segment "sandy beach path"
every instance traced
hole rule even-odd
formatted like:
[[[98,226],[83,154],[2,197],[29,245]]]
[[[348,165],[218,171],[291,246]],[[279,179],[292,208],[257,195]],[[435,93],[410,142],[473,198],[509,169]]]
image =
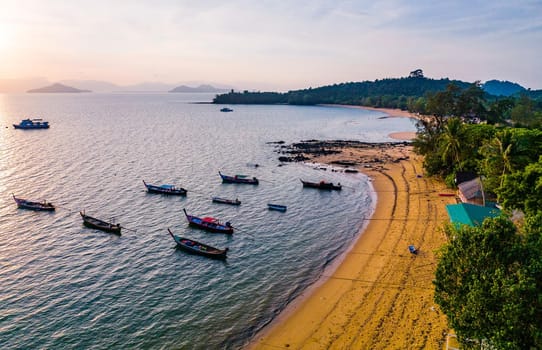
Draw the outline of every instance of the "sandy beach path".
[[[254,339],[249,348],[262,349],[441,349],[447,330],[445,318],[434,304],[432,281],[436,264],[435,252],[445,241],[442,225],[447,219],[445,204],[452,203],[454,198],[437,196],[440,191],[445,191],[444,184],[423,176],[421,160],[412,154],[409,146],[398,150],[381,150],[381,152],[399,152],[406,160],[390,162],[372,169],[360,168],[373,179],[373,184],[378,197],[377,207],[365,230],[341,263],[325,282],[296,301],[272,324]],[[344,159],[356,159],[363,150],[347,149],[340,156],[322,157],[315,161],[325,163],[337,158]],[[417,255],[410,254],[407,247],[412,244],[420,250]]]

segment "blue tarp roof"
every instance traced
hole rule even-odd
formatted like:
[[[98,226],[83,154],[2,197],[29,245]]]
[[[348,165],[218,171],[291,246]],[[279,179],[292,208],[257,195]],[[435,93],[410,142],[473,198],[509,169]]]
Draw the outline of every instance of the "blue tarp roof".
[[[451,223],[458,225],[463,224],[471,226],[480,226],[483,222],[485,218],[492,217],[496,217],[500,215],[500,210],[496,208],[491,208],[473,204],[467,203],[462,203],[458,204],[454,204],[446,205],[446,209],[450,218]]]

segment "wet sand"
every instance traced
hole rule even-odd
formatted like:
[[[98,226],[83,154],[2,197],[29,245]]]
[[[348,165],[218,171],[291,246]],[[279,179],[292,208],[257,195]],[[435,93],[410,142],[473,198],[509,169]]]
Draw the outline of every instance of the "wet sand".
[[[327,163],[338,160],[356,162],[359,170],[370,176],[378,199],[374,213],[357,240],[333,271],[326,271],[320,282],[297,299],[282,312],[277,319],[256,336],[247,348],[254,349],[387,349],[424,348],[441,349],[448,329],[444,315],[440,313],[433,300],[432,280],[436,266],[435,251],[446,241],[441,225],[448,220],[444,205],[454,202],[454,198],[437,196],[446,187],[442,182],[423,176],[422,159],[414,154],[408,145],[383,145],[372,149],[344,148],[340,154],[320,156],[310,160],[314,162]],[[410,254],[408,245],[415,245],[419,250],[418,255]]]

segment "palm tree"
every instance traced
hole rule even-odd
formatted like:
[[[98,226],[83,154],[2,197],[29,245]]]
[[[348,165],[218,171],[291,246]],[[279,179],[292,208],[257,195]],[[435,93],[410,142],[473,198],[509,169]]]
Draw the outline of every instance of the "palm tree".
[[[499,185],[502,187],[505,175],[511,173],[513,170],[512,160],[514,151],[514,138],[511,129],[505,129],[496,134],[494,138],[491,142],[481,149],[481,153],[485,156],[484,167],[487,174],[491,178],[495,178],[496,181],[491,184],[494,190],[499,179]]]
[[[461,161],[463,157],[462,151],[464,146],[461,144],[464,134],[464,127],[462,122],[459,118],[455,117],[447,120],[444,127],[444,131],[441,137],[441,150],[442,160],[446,163],[449,159],[453,163],[451,168],[457,167],[460,171],[462,166]]]

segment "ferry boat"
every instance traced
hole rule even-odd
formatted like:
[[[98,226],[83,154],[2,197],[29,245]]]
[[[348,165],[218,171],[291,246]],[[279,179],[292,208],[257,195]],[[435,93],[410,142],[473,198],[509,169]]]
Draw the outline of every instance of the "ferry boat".
[[[19,124],[13,124],[14,128],[17,129],[45,129],[49,128],[49,123],[39,118],[34,118],[36,119],[26,119],[22,120]]]

